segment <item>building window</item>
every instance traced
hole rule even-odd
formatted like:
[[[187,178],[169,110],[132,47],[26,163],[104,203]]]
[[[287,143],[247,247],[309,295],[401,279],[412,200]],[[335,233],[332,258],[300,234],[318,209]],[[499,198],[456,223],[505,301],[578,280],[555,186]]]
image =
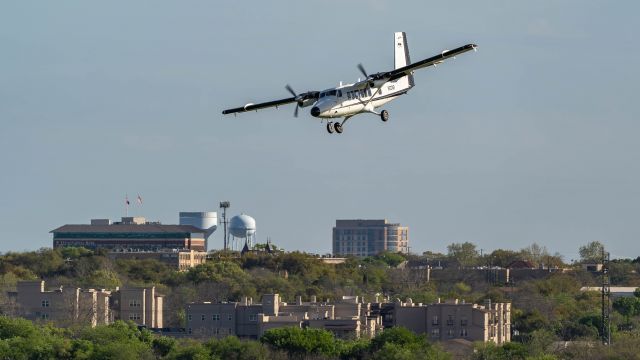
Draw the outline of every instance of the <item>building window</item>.
[[[132,313],[130,314],[129,315],[129,320],[140,320],[141,318],[140,314],[138,313]]]
[[[249,314],[249,321],[255,322],[256,320],[257,322],[257,314]]]
[[[212,320],[215,321],[219,321],[220,319],[220,315],[218,314],[213,314],[212,316]]]
[[[439,325],[438,318],[438,316],[436,315],[434,315],[432,321],[432,325]]]
[[[203,313],[201,316],[201,321],[205,321],[206,317],[205,313],[204,315]]]
[[[191,321],[192,319],[192,314],[189,313],[187,316],[188,320]]]
[[[228,328],[228,334],[231,335],[233,334],[232,329],[233,328]]]
[[[453,326],[454,324],[454,317],[452,315],[448,315],[447,324],[449,326]]]
[[[436,328],[432,329],[432,336],[437,337],[441,336],[440,335],[440,330],[439,328]]]
[[[49,307],[50,304],[48,299],[45,299],[44,301],[43,299],[41,303],[42,307]]]
[[[228,314],[227,317],[227,318],[230,322],[232,319],[232,314]]]
[[[463,337],[467,337],[468,335],[467,330],[466,328],[462,328],[460,332],[460,336]]]
[[[192,328],[188,328],[188,334],[192,334]]]
[[[45,313],[42,313],[41,315],[41,319],[44,320],[48,320],[49,318],[49,314]]]
[[[468,322],[466,318],[462,318],[460,322],[460,325],[463,326],[467,326]]]
[[[454,331],[453,329],[449,329],[447,334],[449,338],[453,338],[454,336]]]
[[[140,307],[141,305],[140,301],[133,299],[131,301],[130,299],[129,306],[132,307]]]

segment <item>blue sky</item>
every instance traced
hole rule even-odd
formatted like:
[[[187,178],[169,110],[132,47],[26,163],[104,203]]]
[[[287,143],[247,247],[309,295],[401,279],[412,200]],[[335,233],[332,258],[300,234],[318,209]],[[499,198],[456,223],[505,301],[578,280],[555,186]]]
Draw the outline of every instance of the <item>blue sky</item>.
[[[331,250],[331,229],[336,218],[386,218],[409,226],[412,251],[444,251],[451,242],[472,241],[485,250],[500,248],[519,249],[536,242],[575,260],[579,246],[594,240],[604,242],[615,258],[640,256],[640,152],[637,96],[640,92],[640,50],[636,43],[638,3],[630,1],[442,2],[373,0],[348,2],[252,1],[110,1],[3,2],[0,6],[0,166],[0,251],[35,249],[51,245],[50,230],[65,223],[87,223],[91,218],[124,216],[124,194],[144,196],[144,207],[132,207],[129,213],[176,224],[179,211],[216,210],[219,201],[231,200],[231,214],[246,213],[256,217],[259,241],[269,237],[284,248],[323,253]],[[342,136],[329,136],[319,121],[305,112],[293,119],[293,106],[228,117],[220,115],[223,108],[289,96],[284,87],[288,82],[298,91],[319,90],[359,78],[356,66],[361,61],[370,73],[393,67],[393,31],[406,31],[413,62],[470,42],[479,44],[479,51],[416,73],[416,89],[386,107],[392,118],[384,124],[375,116],[361,115],[349,121]],[[212,243],[221,245],[221,232],[215,233]]]

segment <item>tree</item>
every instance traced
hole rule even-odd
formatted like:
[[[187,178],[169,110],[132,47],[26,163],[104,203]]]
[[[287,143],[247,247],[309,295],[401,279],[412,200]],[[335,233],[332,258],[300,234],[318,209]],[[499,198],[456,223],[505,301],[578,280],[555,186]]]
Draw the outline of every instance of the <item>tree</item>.
[[[592,241],[586,245],[579,248],[579,252],[581,259],[582,263],[599,263],[602,261],[602,257],[604,250],[604,245],[597,241]]]
[[[454,259],[463,267],[469,267],[475,265],[476,261],[478,257],[478,252],[475,244],[468,242],[463,243],[453,243],[447,246],[448,256]]]
[[[631,316],[632,317],[640,314],[640,299],[635,297],[620,297],[613,302],[613,308],[625,317],[627,325],[629,325]]]
[[[328,331],[320,329],[308,328],[303,329],[296,327],[286,327],[267,330],[260,339],[261,343],[269,345],[273,349],[284,351],[292,355],[297,356],[314,354],[327,356],[329,357],[338,355],[338,350],[336,342],[332,333]]]

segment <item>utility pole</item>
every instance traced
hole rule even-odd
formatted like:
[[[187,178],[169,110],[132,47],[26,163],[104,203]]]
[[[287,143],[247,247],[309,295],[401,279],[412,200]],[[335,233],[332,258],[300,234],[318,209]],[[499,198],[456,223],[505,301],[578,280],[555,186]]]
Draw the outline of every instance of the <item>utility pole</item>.
[[[607,346],[611,344],[611,331],[610,308],[610,287],[609,266],[610,254],[605,252],[603,248],[602,253],[602,280],[601,297],[602,314],[601,319],[602,323],[601,327],[602,339],[603,344]]]
[[[227,233],[227,228],[228,222],[226,214],[226,210],[230,207],[230,202],[228,201],[222,201],[224,202],[220,202],[220,207],[222,210],[222,221],[224,229],[224,234],[223,247],[224,251],[226,251],[228,247],[228,243],[227,238],[228,240]]]

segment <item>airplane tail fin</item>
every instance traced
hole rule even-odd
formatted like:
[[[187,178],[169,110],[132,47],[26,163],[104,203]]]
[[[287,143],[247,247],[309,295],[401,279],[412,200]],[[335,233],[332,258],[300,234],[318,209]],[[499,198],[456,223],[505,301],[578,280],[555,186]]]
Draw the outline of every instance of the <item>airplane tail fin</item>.
[[[394,35],[394,68],[397,69],[405,66],[411,64],[407,40],[405,32],[396,32]],[[408,87],[414,87],[414,80],[413,75],[409,75],[405,78],[400,79],[405,80],[406,79]]]

